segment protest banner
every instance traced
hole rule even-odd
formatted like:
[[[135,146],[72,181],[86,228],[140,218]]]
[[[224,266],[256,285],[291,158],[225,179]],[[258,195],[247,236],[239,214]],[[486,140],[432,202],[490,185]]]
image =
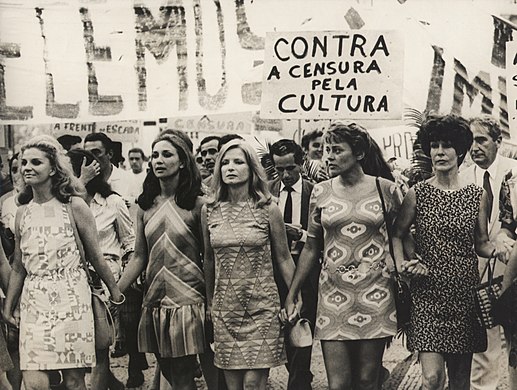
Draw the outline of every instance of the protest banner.
[[[506,69],[507,75],[506,80],[507,94],[508,116],[510,136],[512,138],[517,138],[517,41],[511,41],[506,43]]]
[[[404,56],[402,35],[395,31],[326,31],[322,32],[280,32],[268,33],[266,37],[263,86],[261,105],[261,117],[268,118],[315,119],[335,118],[374,119],[396,119],[401,117],[403,103],[403,66]]]
[[[88,133],[104,133],[114,141],[121,142],[137,142],[139,139],[141,125],[140,121],[134,120],[130,121],[102,122],[78,123],[68,122],[51,124],[51,134],[57,137],[67,134],[80,136],[83,140]]]

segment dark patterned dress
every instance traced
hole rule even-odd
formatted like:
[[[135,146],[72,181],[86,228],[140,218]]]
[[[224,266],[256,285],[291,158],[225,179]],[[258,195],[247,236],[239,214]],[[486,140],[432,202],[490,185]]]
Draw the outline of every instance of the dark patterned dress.
[[[417,253],[421,255],[422,261],[429,269],[429,276],[412,279],[410,287],[411,291],[411,323],[408,333],[408,349],[412,351],[447,353],[472,353],[485,351],[487,346],[486,333],[477,319],[472,292],[472,288],[479,284],[478,260],[474,247],[474,235],[483,189],[473,183],[455,191],[445,191],[437,188],[427,182],[421,182],[415,185],[416,202],[415,237]]]
[[[140,352],[158,353],[162,358],[171,357],[179,357],[204,353],[205,288],[204,277],[201,265],[199,231],[200,204],[192,211],[181,209],[172,199],[158,197],[153,207],[145,211],[143,216],[144,230],[149,256],[146,272],[145,290],[139,327],[138,344]]]
[[[215,262],[215,287],[212,311],[214,326],[215,366],[224,369],[258,369],[274,367],[285,363],[284,341],[279,319],[280,303],[276,284],[274,280],[269,231],[269,207],[257,207],[250,201],[236,203],[222,202],[207,207],[208,223],[211,244],[214,250]]]

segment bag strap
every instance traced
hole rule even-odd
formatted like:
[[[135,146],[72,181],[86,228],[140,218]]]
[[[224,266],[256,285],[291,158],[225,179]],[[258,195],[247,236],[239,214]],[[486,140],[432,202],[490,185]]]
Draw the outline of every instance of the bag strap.
[[[491,254],[487,261],[487,262],[481,274],[480,278],[482,282],[482,280],[484,276],[488,269],[488,281],[489,285],[492,285],[493,277],[495,270],[496,263],[495,250],[491,253]],[[493,266],[491,266],[490,261],[493,260]]]
[[[393,261],[394,265],[394,272],[396,280],[401,278],[398,271],[394,253],[392,238],[391,225],[388,215],[380,183],[379,177],[376,177],[376,184],[378,192],[381,202],[386,229],[388,237],[389,251]]]
[[[77,227],[75,218],[74,217],[73,209],[71,205],[71,199],[70,202],[65,204],[73,231],[75,239],[80,255],[81,261],[87,275],[88,282],[91,286],[92,282],[92,278],[88,266],[86,259],[84,247],[80,238]]]

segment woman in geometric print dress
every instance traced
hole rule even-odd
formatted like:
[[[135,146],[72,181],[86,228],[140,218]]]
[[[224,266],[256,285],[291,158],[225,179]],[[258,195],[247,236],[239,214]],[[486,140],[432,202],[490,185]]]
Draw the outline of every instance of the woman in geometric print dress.
[[[472,355],[487,348],[486,333],[476,317],[472,289],[480,282],[477,256],[489,257],[496,248],[487,238],[488,197],[484,190],[476,185],[463,183],[458,175],[458,168],[472,144],[473,136],[467,121],[460,117],[449,115],[442,116],[432,115],[421,126],[418,136],[424,152],[430,157],[434,170],[434,177],[416,184],[406,195],[397,219],[394,235],[394,247],[397,264],[404,273],[413,276],[410,284],[411,296],[411,313],[407,344],[409,350],[419,352],[424,388],[441,389],[445,386],[445,369],[447,368],[450,389],[469,389]],[[402,240],[414,223],[415,254],[403,247]],[[404,261],[404,248],[411,261]]]
[[[6,300],[4,315],[7,322],[20,328],[20,363],[26,390],[49,388],[48,370],[62,370],[65,385],[71,389],[86,389],[84,381],[85,368],[95,366],[94,329],[90,290],[65,203],[70,203],[76,221],[82,221],[76,226],[89,260],[108,287],[113,303],[123,302],[123,298],[99,249],[94,219],[85,202],[79,196],[84,189],[74,176],[65,152],[56,140],[49,136],[38,136],[23,145],[21,151],[21,170],[23,181],[19,199],[20,207],[17,212],[15,225],[16,245]],[[12,315],[21,293],[19,322]]]
[[[382,365],[382,359],[386,343],[397,331],[395,306],[391,289],[392,282],[388,268],[392,268],[392,261],[389,256],[386,223],[392,223],[401,203],[401,195],[395,183],[381,177],[379,182],[390,218],[385,222],[375,176],[382,176],[392,179],[389,169],[378,149],[366,131],[357,124],[332,124],[324,138],[326,159],[331,179],[315,185],[311,196],[308,238],[300,257],[295,274],[285,305],[288,314],[292,316],[294,298],[304,280],[317,265],[322,251],[323,259],[319,281],[318,302],[314,338],[320,340],[330,389],[377,389]]]
[[[204,353],[205,344],[204,332],[205,310],[205,285],[201,259],[200,211],[202,206],[200,174],[185,139],[171,132],[163,132],[152,143],[151,169],[144,182],[144,190],[138,200],[140,208],[137,215],[135,253],[123,273],[119,283],[121,290],[125,291],[145,269],[145,291],[138,333],[138,343],[140,352],[154,353],[156,357],[162,374],[174,389],[195,389],[194,372],[196,365],[196,355]]]
[[[280,319],[280,300],[273,274],[273,260],[277,264],[279,273],[289,286],[295,269],[288,247],[283,218],[277,205],[272,202],[265,179],[265,173],[253,148],[242,140],[233,140],[223,146],[216,161],[212,186],[215,200],[201,209],[205,255],[204,266],[206,276],[208,312],[213,321],[214,335],[215,365],[224,371],[228,389],[237,390],[245,388],[265,390],[270,368],[286,363],[283,335]]]

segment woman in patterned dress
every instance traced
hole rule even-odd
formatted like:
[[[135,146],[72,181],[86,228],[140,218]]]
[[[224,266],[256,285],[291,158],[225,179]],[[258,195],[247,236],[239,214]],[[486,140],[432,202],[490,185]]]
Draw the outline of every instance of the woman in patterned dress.
[[[202,218],[205,254],[205,268],[208,307],[207,314],[213,320],[214,334],[215,365],[224,370],[228,390],[247,389],[258,389],[265,390],[270,368],[286,363],[285,351],[280,319],[280,301],[273,274],[273,261],[277,262],[281,275],[289,286],[294,272],[294,263],[289,252],[282,215],[276,204],[272,203],[265,179],[265,173],[254,150],[242,140],[233,140],[226,144],[219,153],[214,170],[213,188],[214,202],[203,207]]]
[[[20,206],[17,211],[15,225],[16,243],[13,265],[5,304],[4,317],[9,324],[20,327],[20,363],[26,390],[49,389],[48,370],[62,370],[65,386],[70,389],[86,389],[84,380],[85,368],[95,366],[94,326],[90,290],[65,203],[69,202],[76,221],[82,221],[77,226],[80,238],[91,263],[108,288],[113,303],[121,303],[124,299],[99,249],[98,238],[93,217],[86,203],[79,197],[84,189],[74,176],[65,152],[56,140],[49,136],[38,136],[23,145],[21,151],[21,170],[23,181],[19,197]],[[12,315],[21,293],[20,319]]]
[[[394,246],[396,261],[402,271],[411,276],[411,313],[407,344],[409,350],[418,352],[422,370],[423,389],[444,389],[447,368],[450,389],[469,389],[472,353],[484,351],[487,346],[486,333],[476,318],[472,289],[480,283],[477,255],[489,257],[496,247],[488,241],[487,224],[489,207],[486,191],[474,184],[463,183],[458,174],[458,168],[473,142],[473,135],[466,120],[453,115],[438,116],[432,114],[422,125],[418,135],[423,151],[430,157],[434,170],[434,176],[417,184],[408,191],[400,210],[394,230]],[[403,245],[402,240],[414,223],[415,248],[408,248]],[[408,254],[409,262],[404,259],[404,252]]]
[[[138,201],[140,208],[137,215],[135,251],[119,282],[120,290],[125,291],[146,268],[145,293],[139,326],[138,343],[140,352],[155,353],[162,374],[174,389],[195,389],[194,372],[196,365],[196,355],[204,353],[205,286],[201,260],[200,212],[202,204],[200,175],[189,147],[183,138],[172,132],[166,132],[159,135],[152,144],[151,169],[144,182],[144,190]]]
[[[320,340],[330,389],[377,389],[382,365],[382,359],[386,343],[397,331],[395,307],[391,290],[390,265],[386,227],[393,219],[385,222],[375,176],[382,176],[392,179],[387,165],[374,142],[363,128],[355,124],[334,123],[324,137],[326,159],[331,179],[315,185],[311,197],[311,207],[307,241],[299,259],[295,275],[285,305],[288,314],[291,318],[294,305],[293,301],[303,282],[317,264],[323,251],[323,261],[319,280],[318,303],[314,338]],[[389,215],[395,215],[401,203],[401,196],[395,183],[380,177],[379,182]]]

